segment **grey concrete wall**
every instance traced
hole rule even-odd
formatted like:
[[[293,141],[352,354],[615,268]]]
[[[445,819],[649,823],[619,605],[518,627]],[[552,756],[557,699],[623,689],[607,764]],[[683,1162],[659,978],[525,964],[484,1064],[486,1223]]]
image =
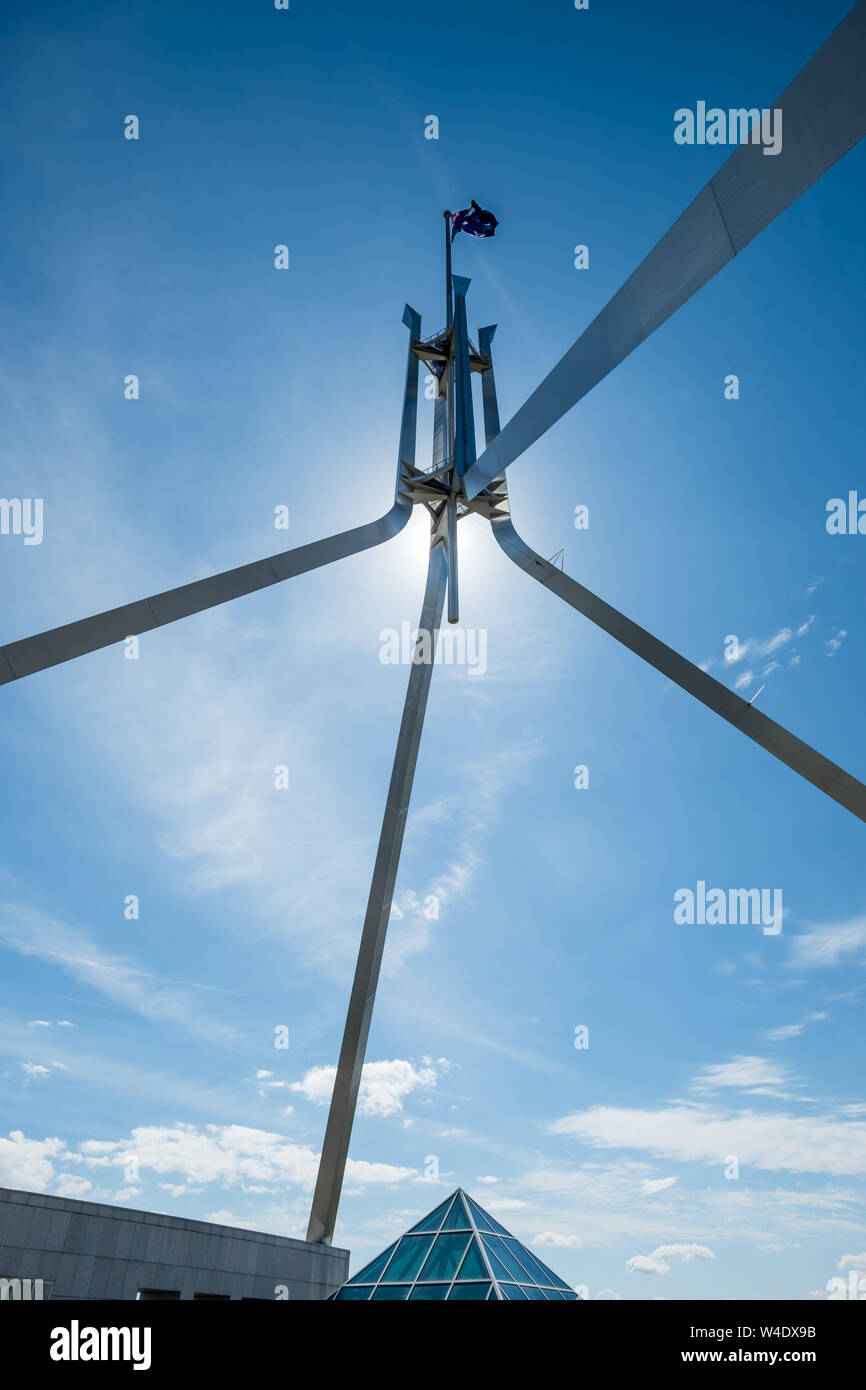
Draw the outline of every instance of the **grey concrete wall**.
[[[0,1188],[0,1278],[42,1279],[53,1284],[51,1299],[135,1299],[140,1288],[179,1290],[182,1300],[198,1294],[274,1299],[276,1285],[287,1285],[290,1299],[323,1299],[348,1278],[349,1252],[284,1237],[120,1207]]]

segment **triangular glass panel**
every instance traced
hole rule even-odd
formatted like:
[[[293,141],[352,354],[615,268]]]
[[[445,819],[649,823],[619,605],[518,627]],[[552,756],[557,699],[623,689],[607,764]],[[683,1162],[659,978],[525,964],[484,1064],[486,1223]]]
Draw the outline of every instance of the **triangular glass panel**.
[[[488,1213],[476,1203],[472,1202],[479,1228],[493,1231],[495,1233],[505,1236],[510,1236],[510,1233]]]
[[[458,1281],[462,1281],[482,1279],[489,1280],[489,1275],[476,1237],[473,1238],[457,1277]]]
[[[533,1256],[532,1258],[534,1262],[541,1270],[544,1277],[538,1281],[544,1285],[550,1284],[559,1289],[572,1293],[570,1286],[566,1283],[538,1258]]]
[[[549,1272],[531,1253],[523,1244],[513,1238],[506,1242],[516,1256],[539,1285],[548,1286],[553,1282]]]
[[[505,1241],[496,1236],[484,1236],[484,1242],[486,1247],[494,1252],[509,1272],[508,1277],[518,1283],[533,1283],[531,1276],[527,1273]]]
[[[452,1201],[453,1194],[449,1198],[410,1229],[407,1234],[426,1232],[438,1232]]]
[[[459,1192],[455,1198],[450,1211],[442,1226],[442,1231],[459,1230],[471,1230],[471,1222]]]
[[[433,1237],[428,1235],[406,1235],[401,1239],[387,1272],[387,1282],[401,1283],[414,1280],[433,1243]]]
[[[486,1214],[471,1198],[467,1198],[468,1204],[479,1230],[483,1232],[492,1232],[494,1228],[490,1219]]]
[[[497,1281],[510,1280],[514,1277],[504,1266],[490,1247],[487,1238],[485,1238],[485,1246],[488,1259],[490,1263],[492,1272]]]
[[[395,1248],[396,1242],[348,1281],[349,1285],[361,1283],[368,1284],[376,1283]]]

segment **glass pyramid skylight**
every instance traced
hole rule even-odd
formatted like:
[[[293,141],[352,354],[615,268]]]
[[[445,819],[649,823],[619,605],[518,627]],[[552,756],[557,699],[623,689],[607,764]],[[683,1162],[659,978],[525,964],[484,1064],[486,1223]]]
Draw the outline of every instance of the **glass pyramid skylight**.
[[[419,1300],[579,1301],[577,1294],[461,1189],[457,1189],[449,1198],[419,1222],[332,1295],[333,1301],[394,1301]]]

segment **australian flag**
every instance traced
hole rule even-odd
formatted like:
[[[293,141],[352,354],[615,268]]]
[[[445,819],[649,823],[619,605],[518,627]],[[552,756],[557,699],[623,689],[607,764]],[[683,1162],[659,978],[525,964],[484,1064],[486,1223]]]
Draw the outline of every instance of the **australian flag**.
[[[471,207],[452,214],[452,243],[458,232],[462,231],[479,238],[493,237],[498,223],[497,218],[489,211],[482,209],[476,201],[472,200]]]

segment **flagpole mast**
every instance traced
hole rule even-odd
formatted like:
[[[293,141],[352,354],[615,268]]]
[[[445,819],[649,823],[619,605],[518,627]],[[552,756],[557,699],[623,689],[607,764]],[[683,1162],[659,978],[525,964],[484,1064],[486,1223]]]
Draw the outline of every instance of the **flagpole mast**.
[[[449,331],[453,325],[452,263],[451,240],[451,223],[452,213],[446,209],[443,215],[445,222],[446,279],[446,326]]]
[[[456,453],[455,373],[454,312],[452,269],[452,254],[451,211],[446,209],[443,215],[445,224],[446,312],[446,326],[449,333],[450,355],[446,370],[447,420],[447,455],[454,464]],[[449,623],[456,624],[459,620],[459,588],[457,558],[457,522],[456,473],[452,465],[452,490],[446,505],[446,540],[449,561],[448,568],[447,617]]]

